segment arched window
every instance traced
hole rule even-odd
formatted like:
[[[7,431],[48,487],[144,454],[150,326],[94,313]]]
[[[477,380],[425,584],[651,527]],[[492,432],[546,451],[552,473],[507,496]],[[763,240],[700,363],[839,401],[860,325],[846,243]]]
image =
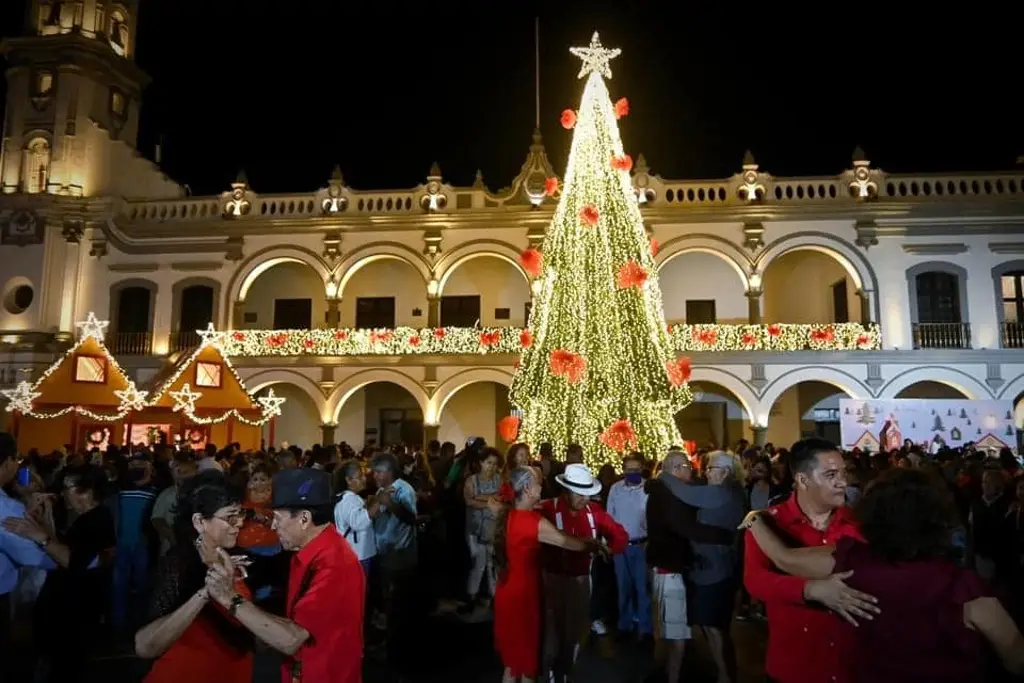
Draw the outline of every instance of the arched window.
[[[24,184],[26,193],[41,193],[47,191],[48,177],[51,155],[50,146],[47,140],[40,138],[36,138],[27,145],[25,152]]]

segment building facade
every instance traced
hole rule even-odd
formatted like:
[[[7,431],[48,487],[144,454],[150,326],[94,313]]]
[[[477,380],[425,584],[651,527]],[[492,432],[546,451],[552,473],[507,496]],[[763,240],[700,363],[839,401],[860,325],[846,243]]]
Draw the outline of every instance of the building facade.
[[[542,240],[557,199],[545,195],[545,180],[556,175],[535,132],[520,173],[502,190],[491,190],[479,175],[469,188],[450,185],[436,164],[416,188],[374,191],[350,188],[337,168],[322,186],[300,194],[265,194],[241,176],[218,196],[192,197],[137,151],[136,138],[145,76],[133,62],[136,2],[32,0],[25,35],[3,42],[8,82],[0,176],[0,383],[9,385],[42,371],[75,333],[75,323],[91,311],[111,322],[108,347],[141,383],[195,344],[208,322],[226,333],[225,346],[251,390],[273,390],[289,399],[277,424],[278,440],[307,445],[316,441],[387,442],[437,437],[457,442],[474,434],[499,442],[494,425],[511,410],[507,397],[522,328],[528,324],[532,287],[519,255]],[[656,245],[666,317],[681,354],[691,355],[698,401],[677,416],[686,439],[724,443],[740,438],[788,443],[811,431],[831,436],[837,396],[1019,399],[1024,389],[1024,172],[889,175],[856,150],[849,168],[835,176],[775,178],[747,154],[731,178],[702,181],[662,179],[639,156],[632,177],[647,227]]]

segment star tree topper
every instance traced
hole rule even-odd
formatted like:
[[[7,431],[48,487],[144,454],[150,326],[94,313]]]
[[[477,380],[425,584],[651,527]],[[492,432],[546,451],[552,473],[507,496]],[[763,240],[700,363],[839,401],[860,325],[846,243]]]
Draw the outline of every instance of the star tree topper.
[[[209,322],[206,329],[196,330],[197,334],[201,337],[201,346],[220,346],[224,336],[224,332],[218,332],[214,327],[213,323]]]
[[[598,32],[594,31],[589,47],[570,47],[570,52],[584,61],[577,77],[581,79],[592,73],[596,73],[607,79],[612,79],[609,61],[621,54],[621,48],[607,49],[603,47],[600,41]]]
[[[102,321],[98,319],[94,313],[90,311],[85,321],[75,323],[77,328],[81,328],[80,339],[91,337],[103,343],[106,331],[109,325],[109,321]]]

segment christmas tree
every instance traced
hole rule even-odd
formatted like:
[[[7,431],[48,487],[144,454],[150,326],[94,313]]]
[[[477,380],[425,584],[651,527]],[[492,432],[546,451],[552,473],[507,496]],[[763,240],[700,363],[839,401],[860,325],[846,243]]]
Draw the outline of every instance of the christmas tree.
[[[936,414],[934,423],[931,431],[945,431],[945,428],[943,424],[942,420],[940,416]]]
[[[671,446],[683,443],[673,415],[692,401],[689,359],[675,359],[665,322],[654,257],[630,178],[631,159],[623,150],[616,119],[628,113],[628,104],[623,98],[613,105],[604,79],[612,76],[607,62],[621,52],[603,48],[596,32],[589,47],[570,50],[584,61],[578,77],[587,79],[579,110],[562,112],[562,126],[574,131],[561,195],[540,251],[540,263],[535,269],[535,298],[523,342],[524,352],[510,392],[511,403],[522,411],[519,439],[531,444],[550,442],[559,454],[569,442],[582,445],[588,464],[620,463],[623,452],[634,449],[660,459]],[[557,188],[555,179],[548,179],[549,193]]]

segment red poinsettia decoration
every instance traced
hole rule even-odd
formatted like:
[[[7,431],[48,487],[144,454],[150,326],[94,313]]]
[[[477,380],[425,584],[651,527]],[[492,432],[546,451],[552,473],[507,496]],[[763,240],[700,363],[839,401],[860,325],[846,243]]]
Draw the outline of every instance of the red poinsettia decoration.
[[[749,347],[753,346],[756,342],[756,337],[753,333],[747,332],[742,335],[741,340],[741,345],[745,347]]]
[[[549,364],[552,374],[555,376],[563,377],[572,384],[578,383],[582,378],[586,372],[587,364],[585,359],[581,356],[564,349],[557,349],[552,351],[549,360]]]
[[[310,350],[314,348],[315,342],[312,338],[307,337],[303,341],[303,346],[306,350]]]
[[[282,332],[269,335],[266,341],[267,345],[272,348],[278,348],[284,345],[288,339],[288,335]]]
[[[237,331],[233,333],[232,338],[237,342],[244,342],[245,338],[245,334],[241,332]]]
[[[532,332],[527,329],[521,332],[520,337],[520,342],[521,346],[525,349],[531,347],[533,343],[534,339]]]
[[[622,97],[614,103],[614,113],[616,118],[618,119],[628,115],[630,110],[628,98]]]
[[[543,256],[541,251],[535,248],[531,247],[520,253],[519,261],[525,272],[532,277],[536,278],[540,276],[543,268]]]
[[[375,331],[370,332],[370,341],[371,345],[390,343],[393,337],[393,333],[389,330],[381,332]]]
[[[667,374],[671,385],[677,387],[681,386],[689,381],[692,375],[692,363],[690,358],[686,357],[680,358],[667,361],[665,365]]]
[[[626,154],[620,156],[613,156],[611,162],[612,166],[614,169],[627,172],[631,170],[633,165],[633,161],[630,155]]]
[[[521,359],[517,357],[513,362],[513,369],[518,371],[520,367],[521,363]]]
[[[693,338],[697,343],[708,346],[714,346],[717,341],[717,330],[712,328],[711,329],[695,328],[692,333]]]
[[[481,346],[488,348],[497,345],[501,339],[501,330],[494,330],[492,331],[487,331],[479,333],[479,339]]]
[[[518,435],[521,421],[519,417],[513,415],[509,415],[501,419],[498,423],[497,427],[498,433],[502,440],[508,443],[514,442]]]
[[[871,344],[871,337],[866,334],[862,334],[857,337],[856,343],[858,348],[865,349],[870,348]]]
[[[408,342],[411,347],[416,348],[420,346],[422,340],[419,335],[414,335],[409,338]]]
[[[582,222],[588,226],[593,226],[600,220],[600,214],[597,208],[591,204],[588,204],[580,209],[579,215]]]
[[[652,237],[650,239],[650,251],[652,257],[656,257],[660,249],[660,243],[656,238]]]
[[[619,268],[617,275],[617,285],[619,289],[642,288],[648,278],[648,271],[635,261],[630,260]]]
[[[819,329],[815,329],[811,331],[810,337],[813,342],[822,343],[830,343],[834,342],[834,329],[830,326]]]
[[[768,335],[772,337],[779,337],[782,333],[782,329],[780,325],[776,323],[768,325],[767,330]]]
[[[334,339],[337,341],[343,341],[347,340],[348,336],[348,332],[345,330],[336,330],[334,334]]]
[[[568,130],[573,128],[575,126],[577,119],[576,113],[572,109],[567,109],[562,112],[560,119],[560,122],[563,127]]]
[[[629,419],[619,419],[607,427],[600,437],[601,443],[615,451],[621,453],[627,450],[635,449],[637,442],[637,438]]]
[[[559,183],[558,178],[554,177],[550,177],[545,180],[545,194],[550,197],[555,195],[559,188]]]
[[[441,340],[445,338],[446,332],[444,328],[436,328],[433,333],[436,340]]]

